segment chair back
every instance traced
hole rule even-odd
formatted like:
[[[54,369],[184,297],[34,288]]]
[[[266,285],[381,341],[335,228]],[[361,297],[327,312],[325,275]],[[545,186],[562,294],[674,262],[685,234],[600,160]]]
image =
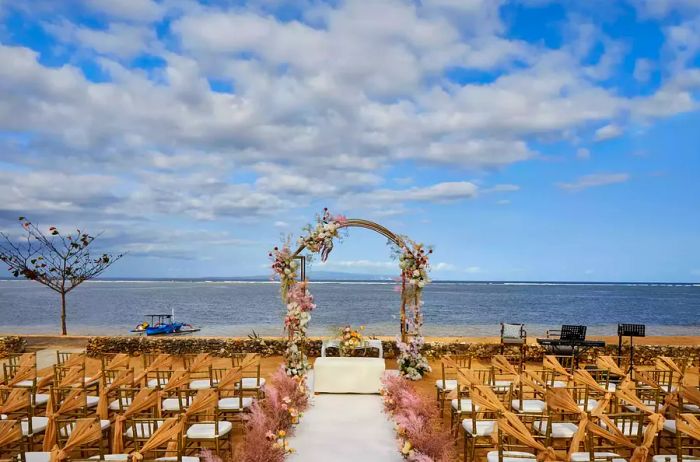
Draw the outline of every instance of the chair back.
[[[155,370],[147,372],[145,378],[146,383],[151,387],[151,382],[156,385],[151,388],[162,388],[168,383],[171,378],[173,374],[173,370],[169,369],[165,370]]]
[[[518,340],[526,338],[525,328],[524,330],[525,325],[516,323],[506,323],[500,322],[501,328],[500,336],[502,341],[506,339],[518,339]]]
[[[104,439],[102,434],[101,421],[97,418],[85,418],[81,419],[56,419],[57,437],[57,442],[60,449],[70,445],[70,452],[73,453],[77,450],[80,458],[87,458],[97,456],[101,458],[108,452],[108,448],[104,445]],[[82,427],[83,430],[89,430],[77,441],[74,435],[72,444],[70,444],[71,435],[76,431],[76,427]]]
[[[234,354],[231,359],[232,361],[232,367],[239,367],[243,366],[243,378],[255,378],[255,387],[259,389],[261,382],[261,362],[259,354],[255,354],[255,360],[246,364],[245,363],[251,358],[250,354],[244,353],[240,354]]]

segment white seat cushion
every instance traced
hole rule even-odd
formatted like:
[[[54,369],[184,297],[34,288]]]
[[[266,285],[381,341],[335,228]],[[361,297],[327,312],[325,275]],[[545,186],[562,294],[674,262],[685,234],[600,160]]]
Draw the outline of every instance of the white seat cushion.
[[[444,384],[442,379],[438,379],[437,381],[436,379],[436,387],[440,390],[444,390],[448,391],[453,390],[457,387],[457,380],[446,380],[445,379]]]
[[[536,462],[536,456],[531,453],[522,452],[518,451],[503,451],[503,462]],[[487,462],[499,462],[499,456],[498,451],[491,451],[487,453]]]
[[[3,414],[0,414],[0,420],[7,420],[7,415]]]
[[[253,397],[245,397],[241,400],[237,397],[231,397],[227,398],[223,398],[219,400],[218,405],[219,409],[224,411],[229,410],[236,410],[240,409],[241,401],[243,408],[248,408],[252,405],[253,401]]]
[[[42,433],[46,429],[48,422],[48,417],[32,417],[32,435]],[[20,423],[21,423],[22,432],[24,436],[29,436],[29,427],[27,419],[23,419]]]
[[[186,435],[188,439],[214,439],[228,434],[232,428],[232,423],[227,421],[218,421],[218,436],[215,432],[215,423],[197,423],[190,426],[187,431]]]
[[[179,398],[168,398],[163,400],[162,405],[162,411],[181,411],[180,402]],[[193,397],[187,397],[185,400],[184,407],[187,408],[191,403]]]
[[[156,388],[160,386],[161,387],[167,384],[168,380],[168,379],[164,378],[158,379],[159,378],[156,378],[148,380],[147,385],[148,388]]]
[[[24,457],[26,462],[50,462],[50,452],[25,452]]]
[[[97,396],[86,396],[87,404],[88,407],[94,407],[98,405],[99,401],[99,397]]]
[[[510,380],[503,379],[499,379],[494,381],[494,387],[499,388],[507,388],[511,386],[513,382]]]
[[[47,403],[49,398],[49,394],[40,394],[38,392],[35,396],[35,402],[36,406],[41,406]]]
[[[119,411],[120,409],[119,399],[112,401],[109,405],[109,409],[113,411]],[[131,404],[132,400],[132,398],[126,397],[122,399],[122,405],[124,409],[128,408]]]
[[[15,383],[15,387],[22,388],[30,388],[34,386],[34,381],[32,380],[23,380],[25,381],[21,381],[16,384]],[[36,453],[39,454],[43,454],[41,453]],[[28,453],[26,454],[30,454],[32,453]],[[39,381],[39,379],[36,380]]]
[[[478,411],[480,406],[476,405],[472,406],[472,399],[461,399],[459,405],[461,407],[461,411],[466,412]],[[454,398],[451,402],[451,407],[456,410],[458,409],[458,400]]]
[[[700,406],[693,404],[684,404],[683,406],[685,410],[691,411],[693,413],[700,413]]]
[[[198,462],[201,460],[197,457],[193,456],[182,456],[181,459],[182,462]],[[176,457],[161,457],[161,458],[154,459],[158,461],[169,462],[177,462],[178,458]]]
[[[587,406],[583,407],[585,403],[583,399],[578,401],[578,405],[579,409],[584,410],[584,408],[588,411],[592,410],[596,407],[598,403],[596,400],[592,399],[588,399],[587,402]]]
[[[152,432],[150,426],[145,424],[139,423],[129,427],[124,434],[128,438],[133,437],[134,432],[134,428],[136,428],[136,433],[137,437],[142,438],[146,438],[150,437]],[[158,423],[161,424],[165,421],[163,420],[158,420]]]
[[[623,458],[622,458],[617,454],[610,452],[594,452],[594,460],[592,461],[590,459],[590,452],[576,452],[571,455],[570,462],[590,462],[602,461],[623,462],[627,461]]]
[[[200,379],[191,381],[190,382],[189,386],[191,390],[192,389],[198,390],[203,389],[207,389],[211,388],[211,383],[209,379]],[[214,383],[217,383],[217,380],[214,380]]]
[[[563,388],[567,387],[567,382],[558,380],[556,380],[552,383],[551,387],[556,388]]]
[[[462,422],[462,426],[465,432],[472,436],[487,436],[491,435],[494,431],[496,422],[493,420],[476,420],[476,431],[474,431],[474,427],[472,419],[464,419]]]
[[[520,407],[520,400],[512,400],[511,404],[513,409],[519,412],[540,413],[544,412],[546,405],[544,401],[531,399],[522,400],[522,410]]]
[[[654,455],[652,458],[652,462],[677,462],[678,459],[676,454],[662,454],[660,455]],[[688,456],[684,456],[682,461],[690,460],[694,460],[692,459],[688,459]]]
[[[121,461],[127,461],[129,458],[129,454],[105,454],[104,456],[104,460]],[[98,455],[90,457],[91,460],[97,460],[101,459],[100,455]]]
[[[572,438],[577,431],[578,427],[575,423],[571,422],[552,422],[551,427],[551,438]],[[547,429],[547,421],[535,421],[533,424],[533,429],[537,432],[541,434],[545,434]]]
[[[675,434],[676,432],[676,420],[672,420],[668,419],[669,420],[665,420],[663,425],[663,429],[667,431]]]
[[[259,380],[260,385],[258,387],[258,379],[254,377],[246,377],[241,380],[242,385],[244,390],[257,390],[258,388],[262,388],[265,384],[265,379],[261,377]]]

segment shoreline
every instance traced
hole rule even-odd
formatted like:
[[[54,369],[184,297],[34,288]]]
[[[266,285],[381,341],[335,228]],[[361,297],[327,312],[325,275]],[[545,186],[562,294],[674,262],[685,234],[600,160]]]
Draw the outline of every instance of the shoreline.
[[[63,347],[67,348],[80,347],[85,347],[89,339],[97,337],[128,338],[139,338],[132,335],[70,335],[64,336],[52,334],[36,334],[0,333],[0,337],[20,337],[26,341],[27,348],[32,350],[39,349]],[[694,336],[660,335],[635,338],[634,345],[686,346],[695,346],[700,345],[700,335]],[[485,344],[500,344],[500,337],[486,336],[481,337],[471,336],[425,336],[426,343]],[[152,339],[171,341],[177,341],[183,339],[212,340],[250,340],[245,336],[197,336],[184,335],[171,337],[141,337]],[[610,345],[618,345],[618,336],[589,336],[589,340],[601,340]],[[388,341],[394,340],[396,336],[371,336],[378,339]],[[308,340],[317,340],[333,338],[330,336],[310,336]],[[282,336],[266,336],[261,338],[265,340],[282,340]],[[528,345],[537,345],[535,337],[528,337]],[[623,344],[628,344],[627,338]]]

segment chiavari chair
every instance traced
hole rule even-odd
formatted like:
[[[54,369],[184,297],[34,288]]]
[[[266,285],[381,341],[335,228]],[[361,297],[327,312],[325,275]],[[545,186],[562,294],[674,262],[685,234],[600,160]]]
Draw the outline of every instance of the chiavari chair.
[[[463,368],[470,369],[472,364],[472,356],[468,355],[450,355],[447,361],[443,360],[441,363],[441,378],[437,379],[435,384],[437,404],[441,412],[444,413],[445,402],[447,394],[449,393],[457,387],[457,368]]]

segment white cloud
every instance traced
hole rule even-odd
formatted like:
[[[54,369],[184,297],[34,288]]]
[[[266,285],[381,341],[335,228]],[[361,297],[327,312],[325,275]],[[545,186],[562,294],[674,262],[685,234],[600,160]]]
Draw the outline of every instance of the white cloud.
[[[431,270],[434,271],[453,271],[457,269],[458,268],[454,265],[450,263],[442,262],[436,262],[438,263],[431,264]]]
[[[381,202],[395,202],[408,201],[431,202],[449,202],[459,200],[472,198],[476,196],[478,188],[475,184],[465,181],[459,182],[444,182],[425,187],[417,187],[401,190],[379,189],[371,192],[368,197]]]
[[[650,59],[640,58],[635,61],[635,65],[633,73],[634,78],[638,81],[643,83],[649,80],[654,69],[654,64]]]
[[[623,134],[622,128],[615,124],[609,124],[600,128],[595,131],[595,141],[601,141],[616,138]]]
[[[561,182],[556,184],[559,188],[570,191],[580,191],[589,188],[614,184],[623,183],[629,180],[630,176],[628,173],[603,173],[599,174],[592,174],[583,176],[573,182],[567,183]]]
[[[372,269],[398,269],[398,263],[391,261],[358,260],[332,260],[334,261],[318,262],[317,265],[323,267],[351,268]]]
[[[578,148],[576,152],[576,157],[580,159],[589,159],[590,157],[590,152],[588,149],[584,148]]]
[[[104,14],[110,17],[138,22],[149,22],[157,20],[163,16],[165,9],[162,5],[153,0],[82,0],[82,3],[95,12]]]

